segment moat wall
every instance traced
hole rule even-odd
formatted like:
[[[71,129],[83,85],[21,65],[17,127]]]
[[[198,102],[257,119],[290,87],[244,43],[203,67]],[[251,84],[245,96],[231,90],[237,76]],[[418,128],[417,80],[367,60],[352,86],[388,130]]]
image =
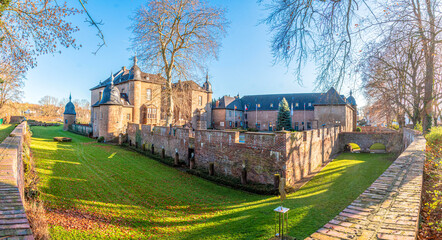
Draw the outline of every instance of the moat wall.
[[[240,141],[240,133],[232,131],[206,130],[197,130],[193,133],[191,129],[158,127],[153,127],[149,125],[129,124],[127,131],[129,143],[150,152],[153,144],[154,152],[161,154],[163,148],[167,156],[174,157],[178,153],[179,159],[188,163],[192,151],[198,168],[209,168],[210,163],[214,163],[215,173],[236,177],[240,177],[244,167],[247,172],[247,179],[253,182],[268,184],[274,184],[274,174],[280,174],[285,177],[288,185],[292,185],[325,163],[329,161],[331,155],[337,153],[336,142],[341,131],[339,127],[325,128],[302,132],[287,132],[259,133],[249,132],[243,133],[243,141]]]
[[[208,130],[193,130],[185,128],[173,128],[136,124],[128,124],[127,132],[129,144],[146,151],[152,151],[152,146],[156,154],[161,154],[163,148],[166,156],[174,157],[178,154],[179,159],[189,165],[189,159],[194,156],[196,167],[209,169],[209,165],[213,162],[215,173],[239,178],[244,168],[247,172],[247,179],[253,182],[268,184],[274,184],[274,174],[279,174],[286,178],[287,185],[293,185],[329,161],[332,156],[342,151],[345,145],[351,142],[355,142],[368,149],[374,143],[382,143],[386,145],[387,151],[399,153],[414,140],[414,133],[407,129],[403,133],[397,132],[375,133],[364,133],[342,132],[341,127],[334,127],[317,129],[301,132],[275,132],[271,133],[253,132],[240,133],[236,131]]]

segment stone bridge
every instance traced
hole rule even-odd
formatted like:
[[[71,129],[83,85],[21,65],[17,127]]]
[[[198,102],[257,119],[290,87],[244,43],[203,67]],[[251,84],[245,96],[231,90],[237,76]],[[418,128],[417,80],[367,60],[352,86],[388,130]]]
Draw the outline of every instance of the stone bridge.
[[[400,153],[403,149],[403,134],[399,132],[372,133],[356,132],[341,132],[339,135],[339,141],[338,139],[339,147],[339,151],[344,151],[345,146],[350,143],[355,143],[361,148],[361,152],[370,152],[370,148],[373,144],[378,143],[384,144],[386,148],[386,152],[393,152]]]

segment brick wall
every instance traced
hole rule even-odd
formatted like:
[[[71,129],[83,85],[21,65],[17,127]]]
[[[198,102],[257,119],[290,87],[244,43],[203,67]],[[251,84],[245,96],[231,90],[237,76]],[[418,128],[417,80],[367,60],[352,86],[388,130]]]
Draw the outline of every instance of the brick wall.
[[[195,160],[197,167],[209,168],[209,163],[214,163],[215,171],[218,174],[222,174],[236,177],[240,177],[244,166],[247,170],[247,179],[254,182],[273,184],[273,175],[276,173],[282,173],[284,168],[286,151],[285,144],[287,137],[287,133],[245,133],[245,139],[244,143],[239,142],[239,132],[233,132],[210,130],[195,131]]]
[[[208,169],[210,163],[214,163],[215,173],[240,178],[243,167],[246,167],[248,180],[259,183],[272,184],[276,173],[286,176],[288,185],[292,185],[316,169],[329,160],[331,154],[335,153],[337,137],[340,131],[339,127],[311,130],[311,131],[291,133],[287,132],[261,133],[248,132],[244,133],[244,141],[240,142],[239,138],[240,132],[212,130],[198,130],[194,132],[196,138],[192,138],[192,130],[180,128],[153,127],[149,125],[129,124],[127,132],[129,142],[141,148],[145,145],[145,150],[150,150],[153,143],[155,152],[160,153],[163,147],[167,155],[173,157],[178,151],[180,160],[188,161],[188,148],[194,148],[196,166]]]
[[[155,153],[161,154],[163,147],[167,156],[174,157],[177,152],[179,155],[179,159],[187,162],[188,158],[188,152],[189,144],[191,140],[191,129],[181,128],[173,128],[171,129],[167,127],[155,126],[130,123],[129,122],[127,131],[128,135],[128,141],[133,145],[143,148],[143,144],[145,149],[146,150],[150,151],[153,143]]]
[[[332,127],[330,128],[324,128],[301,132],[290,133],[288,140],[287,138],[286,151],[287,156],[286,169],[285,171],[287,184],[292,185],[303,178],[328,161],[331,155],[338,152],[336,141],[338,141],[338,136],[340,132],[340,127]]]
[[[23,122],[14,129],[10,135],[0,145],[0,177],[1,181],[0,186],[0,239],[6,238],[17,239],[33,239],[32,233],[25,212],[23,205],[24,197],[24,174],[22,154],[23,136],[27,128],[27,123]]]

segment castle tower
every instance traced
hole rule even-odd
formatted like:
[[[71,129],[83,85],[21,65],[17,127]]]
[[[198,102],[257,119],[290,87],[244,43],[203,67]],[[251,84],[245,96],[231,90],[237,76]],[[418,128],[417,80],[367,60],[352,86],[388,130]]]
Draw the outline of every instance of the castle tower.
[[[76,122],[76,113],[74,104],[71,101],[71,96],[70,94],[69,100],[70,101],[66,104],[64,113],[64,121],[63,130],[66,131],[69,129],[69,125],[70,126]]]
[[[213,94],[211,82],[210,84],[209,80],[208,71],[206,74],[206,80],[202,88],[207,91],[207,101],[205,109],[207,114],[207,118],[206,119],[207,123],[207,127],[211,128],[212,126],[212,94]]]
[[[355,131],[357,126],[357,106],[355,98],[352,96],[352,92],[350,89],[350,95],[348,99],[347,100],[347,101],[354,109],[352,116],[353,120],[353,129],[351,130]]]
[[[133,122],[136,123],[140,123],[140,119],[141,99],[141,82],[142,78],[141,75],[141,71],[137,64],[138,61],[137,56],[134,56],[134,61],[133,66],[131,70],[133,75],[133,82],[130,86],[130,89],[133,94],[130,95],[130,100],[133,105],[134,105],[133,112]]]
[[[114,77],[115,76],[111,75],[111,84],[107,85],[103,92],[102,98],[99,104],[101,116],[99,121],[99,137],[104,137],[105,141],[111,141],[118,137],[118,136],[122,131],[123,124],[122,121],[122,104],[120,94],[118,88],[114,86]]]

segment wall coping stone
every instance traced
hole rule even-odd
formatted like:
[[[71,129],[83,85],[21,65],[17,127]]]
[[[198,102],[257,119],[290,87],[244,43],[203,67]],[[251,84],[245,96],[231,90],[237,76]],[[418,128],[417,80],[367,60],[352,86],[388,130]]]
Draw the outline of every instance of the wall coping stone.
[[[24,182],[24,178],[22,156],[22,152],[23,134],[26,130],[27,126],[27,122],[21,122],[11,133],[0,145],[0,166],[2,170],[0,173],[0,217],[2,220],[0,223],[0,239],[34,239],[29,223],[26,216],[23,204],[24,198],[23,192]]]

